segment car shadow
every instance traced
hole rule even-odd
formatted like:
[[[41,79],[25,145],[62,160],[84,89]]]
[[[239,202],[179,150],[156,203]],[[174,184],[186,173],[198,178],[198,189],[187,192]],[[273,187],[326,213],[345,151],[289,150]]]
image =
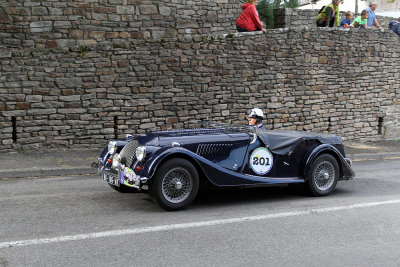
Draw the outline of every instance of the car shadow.
[[[281,186],[279,187],[268,187],[246,188],[237,188],[213,189],[207,189],[200,192],[199,193],[195,201],[193,202],[192,207],[211,207],[216,205],[221,206],[236,204],[260,203],[267,201],[274,201],[279,200],[279,201],[302,198],[305,196],[305,192],[297,188],[285,186]]]
[[[314,198],[297,186],[290,186],[259,187],[239,188],[209,188],[200,190],[194,202],[188,208],[188,210],[197,210],[219,208],[228,208],[240,205],[241,206],[262,204],[275,203],[287,201],[307,201],[311,199],[318,201],[323,198]],[[326,197],[332,199],[340,199],[360,197],[370,197],[381,196],[398,195],[399,183],[392,181],[384,181],[377,179],[359,177],[359,179],[339,182],[334,192]],[[128,210],[136,212],[153,213],[163,212],[164,211],[148,193],[129,193],[123,194],[116,192],[112,195],[112,190],[103,193],[105,194],[100,198],[109,198],[109,205],[116,211],[124,211]]]

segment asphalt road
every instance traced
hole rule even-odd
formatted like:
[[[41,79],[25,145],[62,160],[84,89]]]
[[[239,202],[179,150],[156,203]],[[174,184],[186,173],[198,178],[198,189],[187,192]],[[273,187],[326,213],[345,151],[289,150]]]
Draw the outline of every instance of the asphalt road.
[[[78,176],[54,178],[0,180],[0,266],[191,266],[374,266],[400,266],[400,160],[355,162],[357,176],[354,180],[339,182],[337,189],[331,196],[320,198],[306,197],[286,188],[263,188],[202,193],[188,211],[166,212],[159,208],[147,194],[121,194],[108,187],[98,176]]]

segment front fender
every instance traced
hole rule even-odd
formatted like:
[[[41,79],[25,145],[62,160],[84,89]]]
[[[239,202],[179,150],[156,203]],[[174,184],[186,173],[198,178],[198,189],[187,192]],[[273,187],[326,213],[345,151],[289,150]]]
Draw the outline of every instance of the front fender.
[[[184,154],[194,159],[199,156],[190,151],[181,147],[165,147],[159,149],[151,154],[150,156],[145,162],[143,166],[143,172],[141,175],[148,178],[151,178],[154,174],[160,163],[166,158],[174,154]]]
[[[340,151],[333,146],[328,144],[321,144],[313,149],[309,154],[306,161],[304,170],[303,175],[304,179],[307,180],[308,174],[311,170],[311,166],[315,159],[320,155],[324,153],[326,153],[330,154],[336,158],[342,175],[338,178],[340,179],[344,178],[345,179],[350,179],[354,177],[355,176],[355,172],[354,171],[351,167],[349,163],[349,160],[344,157]]]

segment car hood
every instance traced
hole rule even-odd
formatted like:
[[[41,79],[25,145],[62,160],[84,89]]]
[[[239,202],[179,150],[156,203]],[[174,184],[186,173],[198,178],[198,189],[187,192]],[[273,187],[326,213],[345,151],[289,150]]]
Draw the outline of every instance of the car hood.
[[[249,140],[249,132],[237,132],[224,129],[223,128],[219,129],[216,129],[191,129],[185,130],[163,131],[152,132],[135,137],[135,138],[141,145],[156,146],[171,146],[174,141],[180,145],[186,145],[195,143],[216,142],[227,142],[235,140]]]

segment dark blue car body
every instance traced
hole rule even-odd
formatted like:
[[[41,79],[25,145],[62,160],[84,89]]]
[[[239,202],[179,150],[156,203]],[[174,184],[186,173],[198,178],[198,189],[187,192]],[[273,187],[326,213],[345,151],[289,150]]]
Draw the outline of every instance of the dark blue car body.
[[[227,127],[222,128],[196,129],[154,132],[124,139],[114,140],[115,146],[113,156],[106,147],[99,157],[99,171],[103,174],[103,179],[110,183],[114,188],[131,186],[129,183],[121,184],[121,162],[135,172],[138,182],[132,186],[139,190],[145,185],[151,187],[152,181],[163,164],[172,159],[184,159],[195,167],[200,180],[207,181],[216,186],[223,187],[306,183],[313,168],[313,164],[320,155],[329,155],[337,162],[337,180],[348,180],[354,176],[350,161],[345,156],[344,146],[341,138],[333,135],[325,135],[307,132],[285,131],[269,131],[256,129],[252,127]],[[140,161],[136,159],[134,152],[139,146],[145,147],[145,157]],[[256,149],[260,149],[265,157],[257,155]],[[259,160],[265,165],[256,167]],[[113,160],[117,158],[118,164],[113,165]]]

